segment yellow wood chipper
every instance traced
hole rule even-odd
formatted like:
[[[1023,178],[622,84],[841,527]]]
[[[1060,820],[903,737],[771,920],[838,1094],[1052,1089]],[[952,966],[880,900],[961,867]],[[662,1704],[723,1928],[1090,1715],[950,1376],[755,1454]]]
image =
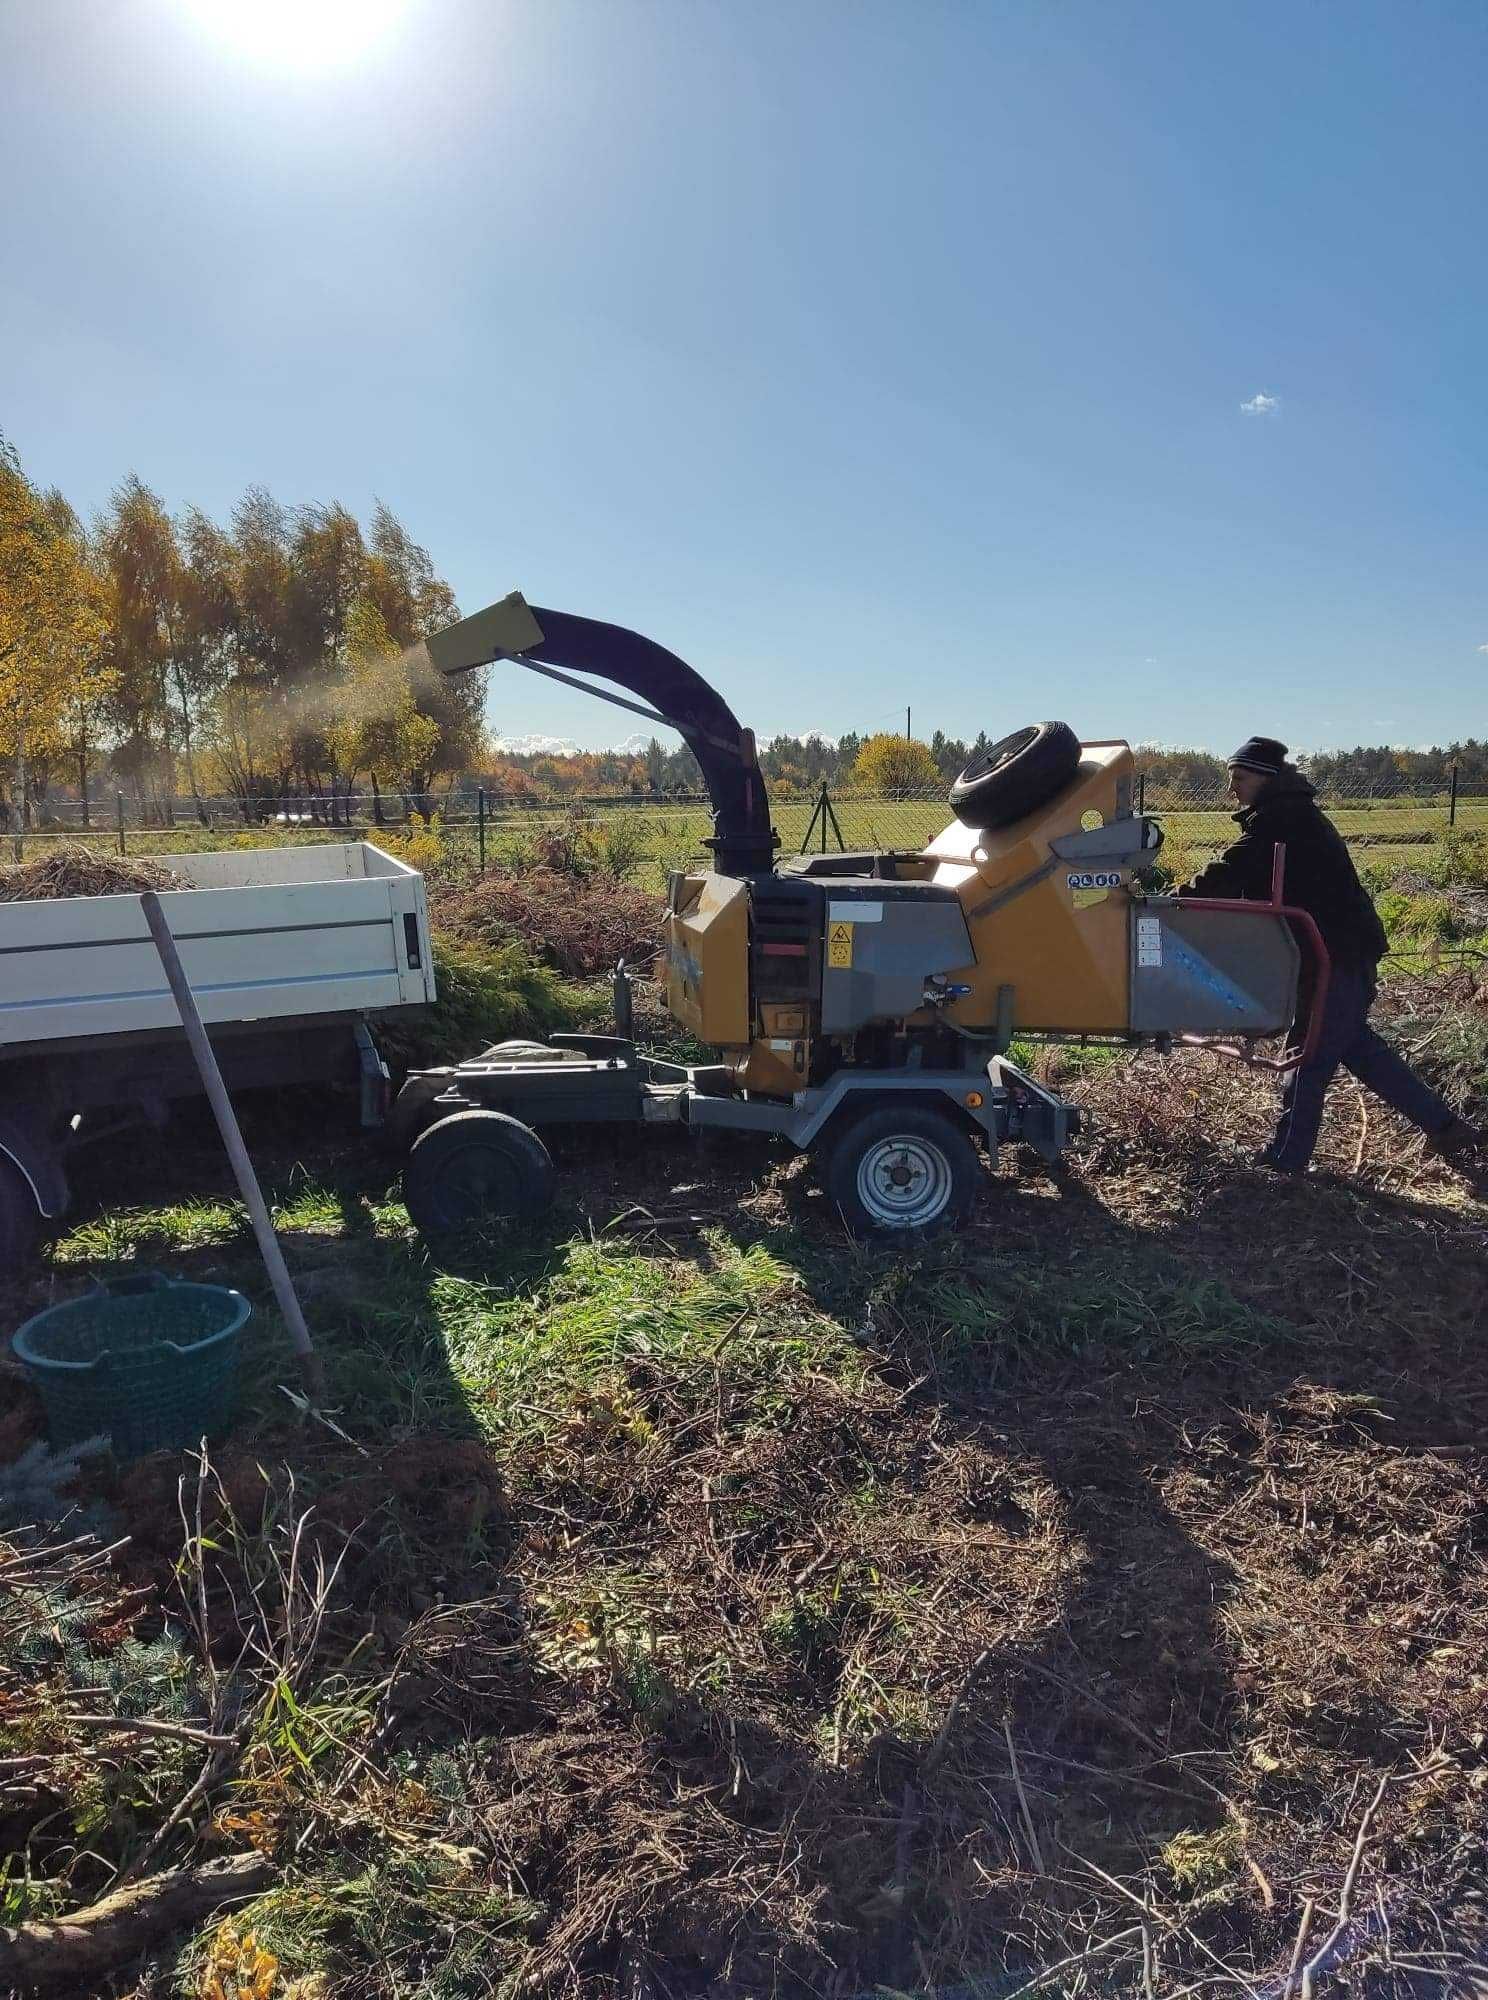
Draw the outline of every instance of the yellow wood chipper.
[[[1125,741],[1082,742],[1063,722],[1044,722],[1009,734],[977,759],[951,787],[951,823],[924,850],[781,856],[752,736],[702,677],[656,642],[611,624],[530,606],[516,593],[428,641],[435,667],[449,674],[508,659],[678,730],[696,756],[712,802],[711,866],[670,876],[659,973],[666,1010],[716,1057],[687,1067],[644,1054],[632,1037],[627,979],[619,970],[616,1034],[500,1045],[454,1067],[414,1073],[396,1103],[394,1125],[409,1148],[404,1194],[415,1224],[433,1234],[487,1219],[533,1217],[551,1198],[555,1170],[538,1130],[563,1123],[627,1122],[774,1134],[815,1156],[828,1196],[860,1234],[927,1231],[962,1218],[985,1177],[980,1156],[1019,1141],[1052,1163],[1078,1128],[1078,1110],[1008,1059],[1015,1036],[1165,1046],[1204,1039],[1244,1052],[1288,1029],[1296,1007],[1302,940],[1326,980],[1326,957],[1309,918],[1284,906],[1279,881],[1269,903],[1224,903],[1142,893],[1140,878],[1162,844],[1158,822],[1134,808],[1133,755]],[[639,703],[571,677],[592,674],[642,698]]]

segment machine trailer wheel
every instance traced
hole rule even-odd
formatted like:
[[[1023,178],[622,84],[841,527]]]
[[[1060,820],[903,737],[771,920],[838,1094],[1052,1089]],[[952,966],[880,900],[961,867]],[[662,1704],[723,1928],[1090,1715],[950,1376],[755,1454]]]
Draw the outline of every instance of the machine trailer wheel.
[[[1048,801],[1074,777],[1080,762],[1080,740],[1064,722],[1043,722],[1015,732],[993,744],[964,769],[951,788],[950,803],[958,819],[977,830],[1008,826]]]
[[[449,1234],[484,1222],[533,1221],[551,1205],[556,1175],[549,1151],[535,1132],[512,1116],[491,1110],[469,1109],[442,1118],[422,1132],[413,1144],[403,1178],[404,1201],[414,1225],[426,1236]]]
[[[864,1236],[909,1233],[927,1234],[958,1223],[968,1210],[980,1180],[980,1163],[970,1135],[950,1116],[926,1104],[887,1104],[860,1114],[830,1138],[821,1171],[825,1189],[855,1234]]]
[[[42,1219],[30,1185],[11,1159],[0,1155],[0,1274],[20,1270],[34,1254],[40,1237]]]

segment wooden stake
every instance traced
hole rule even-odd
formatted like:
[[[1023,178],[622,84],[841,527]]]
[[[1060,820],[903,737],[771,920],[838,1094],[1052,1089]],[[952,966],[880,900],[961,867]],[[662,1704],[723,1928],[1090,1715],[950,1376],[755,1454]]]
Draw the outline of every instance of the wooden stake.
[[[302,1377],[313,1406],[324,1401],[324,1377],[247,1149],[158,894],[146,889],[139,900],[169,984],[207,1096],[227,1151],[279,1309],[300,1362]]]

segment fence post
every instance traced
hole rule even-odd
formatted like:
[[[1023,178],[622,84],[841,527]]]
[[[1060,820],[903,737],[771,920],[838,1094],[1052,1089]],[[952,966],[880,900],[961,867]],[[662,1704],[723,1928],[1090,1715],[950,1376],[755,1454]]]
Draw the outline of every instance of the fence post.
[[[126,853],[125,810],[123,792],[117,792],[116,797],[116,820],[118,853],[122,858]]]
[[[1448,820],[1449,828],[1455,828],[1457,812],[1459,770],[1458,762],[1454,759],[1450,769],[1450,781],[1449,814]]]
[[[486,871],[486,817],[487,805],[485,788],[478,788],[477,804],[478,808],[478,835],[479,871],[483,876]]]

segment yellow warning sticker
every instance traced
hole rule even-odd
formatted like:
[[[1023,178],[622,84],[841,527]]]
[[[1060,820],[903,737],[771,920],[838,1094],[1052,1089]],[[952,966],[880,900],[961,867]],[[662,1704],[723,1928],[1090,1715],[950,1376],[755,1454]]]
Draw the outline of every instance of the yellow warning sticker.
[[[1121,877],[1119,870],[1070,872],[1067,876],[1067,885],[1071,893],[1073,906],[1077,910],[1085,909],[1105,901],[1109,891],[1120,885]]]
[[[853,948],[854,926],[846,922],[833,922],[829,928],[827,961],[829,968],[850,969],[853,963]]]

